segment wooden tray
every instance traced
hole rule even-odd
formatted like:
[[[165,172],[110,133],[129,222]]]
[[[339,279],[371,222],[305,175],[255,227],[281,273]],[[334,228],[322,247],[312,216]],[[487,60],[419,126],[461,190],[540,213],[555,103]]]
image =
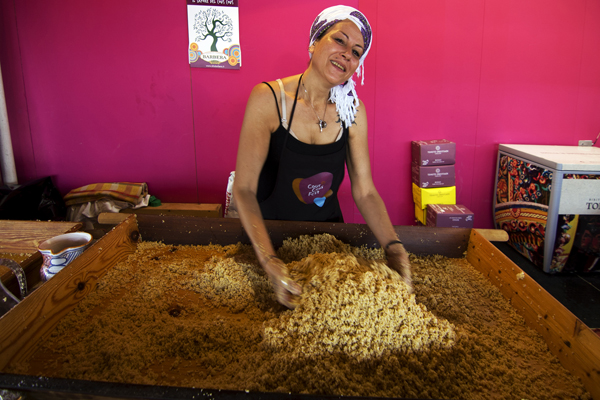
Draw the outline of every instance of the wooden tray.
[[[27,277],[28,288],[32,288],[41,281],[39,270],[42,264],[42,257],[37,249],[39,244],[46,240],[58,235],[70,232],[78,231],[83,225],[77,222],[60,222],[30,221],[0,220],[0,253],[27,254],[32,254],[27,258],[19,263],[26,273]],[[3,284],[16,295],[19,295],[18,283],[13,273],[7,269],[4,273],[0,274],[0,278]]]
[[[237,219],[219,219],[177,216],[131,215],[88,249],[62,272],[46,283],[0,319],[0,372],[8,365],[28,358],[61,320],[95,285],[105,272],[134,252],[139,240],[160,241],[170,244],[209,244],[250,243]],[[447,228],[409,227],[397,226],[396,230],[408,251],[417,254],[439,254],[450,257],[463,257],[466,251],[467,260],[497,286],[530,326],[543,336],[552,352],[559,358],[564,367],[580,378],[594,399],[600,399],[600,338],[526,274],[522,277],[523,271],[476,230]],[[58,397],[68,394],[69,398],[134,398],[191,399],[198,396],[198,389],[157,386],[132,385],[42,378],[0,373],[0,388],[23,391]],[[330,233],[353,245],[377,246],[374,236],[366,225],[267,221],[267,226],[276,247],[286,238],[307,234]],[[248,393],[204,390],[202,395],[218,398],[291,398],[287,394],[267,393]],[[301,398],[317,398],[309,395]]]

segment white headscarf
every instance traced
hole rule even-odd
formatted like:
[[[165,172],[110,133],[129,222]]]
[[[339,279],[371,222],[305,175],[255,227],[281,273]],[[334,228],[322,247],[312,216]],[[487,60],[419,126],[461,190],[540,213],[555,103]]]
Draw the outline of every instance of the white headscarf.
[[[361,84],[364,84],[364,67],[363,63],[369,51],[372,41],[372,31],[369,23],[365,16],[359,11],[349,6],[338,5],[323,10],[316,18],[311,27],[309,46],[312,46],[319,37],[328,29],[336,23],[345,20],[350,20],[358,27],[362,34],[364,43],[364,51],[359,61],[359,65],[356,70],[357,76],[362,78]],[[345,127],[349,127],[354,120],[359,102],[355,89],[355,83],[351,76],[348,81],[331,89],[329,100],[336,104],[336,110]]]

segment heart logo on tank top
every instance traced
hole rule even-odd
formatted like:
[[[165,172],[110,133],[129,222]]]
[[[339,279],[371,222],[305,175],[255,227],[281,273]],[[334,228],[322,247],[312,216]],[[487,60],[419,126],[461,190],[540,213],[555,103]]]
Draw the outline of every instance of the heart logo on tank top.
[[[300,201],[305,204],[314,204],[321,208],[325,203],[326,198],[331,196],[334,193],[330,190],[334,175],[328,172],[323,172],[307,178],[297,178],[292,183],[294,192]]]

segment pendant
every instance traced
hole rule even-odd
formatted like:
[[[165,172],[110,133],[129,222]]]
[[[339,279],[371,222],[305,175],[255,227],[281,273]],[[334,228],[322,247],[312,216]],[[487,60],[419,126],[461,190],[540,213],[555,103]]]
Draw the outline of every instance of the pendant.
[[[327,123],[325,121],[319,120],[320,121],[316,124],[318,124],[320,128],[321,133],[323,129],[327,127]]]

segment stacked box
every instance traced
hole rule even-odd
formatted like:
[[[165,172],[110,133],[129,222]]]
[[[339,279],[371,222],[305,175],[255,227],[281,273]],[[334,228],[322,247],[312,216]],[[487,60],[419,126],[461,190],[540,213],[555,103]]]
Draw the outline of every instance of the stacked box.
[[[426,225],[426,213],[427,209],[423,209],[417,204],[415,204],[415,215],[417,219],[418,222],[423,225]]]
[[[445,139],[440,140],[412,141],[411,145],[412,153],[412,163],[421,166],[451,165],[455,164],[456,147],[454,142],[451,142]]]
[[[421,188],[413,183],[412,186],[413,198],[416,207],[425,210],[429,204],[456,204],[456,187],[454,186],[449,187],[427,188]]]
[[[415,217],[422,225],[427,225],[427,204],[456,204],[455,169],[456,143],[443,139],[439,140],[411,141],[412,162],[411,169],[412,175],[413,197],[415,204]]]
[[[412,182],[416,185],[422,188],[449,187],[455,186],[455,165],[422,166],[414,164],[412,166]]]
[[[466,228],[473,228],[474,214],[464,206],[452,204],[427,204],[426,221],[426,226],[441,227]]]

